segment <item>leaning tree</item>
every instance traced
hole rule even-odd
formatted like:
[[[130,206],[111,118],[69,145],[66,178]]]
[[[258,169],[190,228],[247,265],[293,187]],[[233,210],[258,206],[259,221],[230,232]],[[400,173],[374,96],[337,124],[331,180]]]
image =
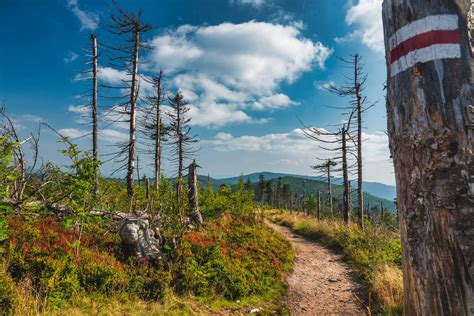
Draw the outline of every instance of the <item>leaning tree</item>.
[[[472,47],[471,0],[385,0],[383,4],[383,15],[387,70],[387,111],[390,148],[393,157],[397,184],[397,201],[402,239],[404,263],[404,306],[406,315],[474,315],[474,157],[473,152],[474,130],[473,84],[474,64]]]

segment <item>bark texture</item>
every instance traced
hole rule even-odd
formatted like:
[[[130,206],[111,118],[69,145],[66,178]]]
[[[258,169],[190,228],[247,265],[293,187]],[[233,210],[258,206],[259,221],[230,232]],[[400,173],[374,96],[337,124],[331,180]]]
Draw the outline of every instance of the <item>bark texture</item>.
[[[130,108],[129,141],[128,147],[129,151],[127,170],[127,187],[128,197],[133,197],[134,189],[133,191],[134,174],[136,155],[136,128],[137,130],[136,121],[137,104],[138,90],[138,71],[140,39],[140,26],[138,22],[135,23],[133,38],[133,51],[132,68],[130,88],[129,104]]]
[[[198,196],[198,189],[197,168],[198,166],[194,160],[189,166],[188,181],[188,185],[189,189],[188,193],[189,207],[189,218],[198,224],[202,225],[203,221],[202,216],[199,209]]]
[[[387,111],[391,153],[393,157],[397,184],[397,203],[403,244],[405,294],[404,305],[406,315],[474,315],[474,293],[473,289],[474,269],[474,173],[472,116],[473,89],[472,84],[473,64],[469,39],[467,14],[471,4],[469,0],[385,0],[383,4],[383,16],[386,53],[390,56],[389,39],[400,28],[412,22],[432,15],[449,14],[458,16],[461,41],[461,58],[439,59],[417,64],[391,77],[390,57],[387,56],[388,79],[388,90]]]
[[[92,131],[92,149],[93,159],[97,162],[99,161],[98,156],[98,118],[97,107],[98,85],[98,62],[97,41],[96,37],[93,33],[91,36],[92,52],[92,92],[91,109]],[[94,171],[95,175],[94,184],[94,195],[97,197],[99,193],[99,167],[97,164]]]

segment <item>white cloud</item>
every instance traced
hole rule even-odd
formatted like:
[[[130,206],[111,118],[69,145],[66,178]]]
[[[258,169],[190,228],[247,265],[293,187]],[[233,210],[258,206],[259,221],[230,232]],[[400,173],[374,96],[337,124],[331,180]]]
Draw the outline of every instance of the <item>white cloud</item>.
[[[69,8],[80,21],[81,23],[81,31],[86,30],[94,31],[94,30],[98,28],[99,22],[99,16],[95,13],[91,12],[87,12],[80,9],[78,5],[77,0],[67,0],[68,6]]]
[[[76,129],[74,128],[66,128],[58,130],[58,133],[65,137],[72,138],[76,138],[83,137],[90,133],[90,132],[85,131]]]
[[[315,81],[314,84],[315,88],[317,88],[319,90],[323,90],[327,91],[329,89],[333,87],[336,87],[336,83],[333,81],[326,81],[328,82],[322,81]]]
[[[301,30],[296,26],[251,21],[239,24],[225,23],[213,26],[195,26],[185,25],[155,37],[150,44],[155,48],[149,57],[151,68],[156,70],[160,68],[168,69],[174,87],[180,90],[193,107],[194,115],[193,120],[195,125],[222,125],[234,122],[258,122],[246,111],[253,110],[270,110],[297,105],[297,103],[278,91],[282,82],[293,83],[303,72],[310,71],[315,67],[324,68],[325,62],[333,51],[319,42],[314,42],[302,36]]]
[[[382,0],[357,0],[357,4],[352,4],[348,10],[345,19],[346,23],[350,26],[355,26],[356,30],[341,38],[335,38],[336,42],[341,42],[359,40],[364,44],[377,53],[383,53],[384,51],[383,29],[382,20]]]
[[[232,163],[234,168],[239,169],[244,173],[258,171],[262,171],[261,166],[264,160],[266,171],[282,172],[302,174],[314,174],[309,166],[320,162],[316,158],[324,159],[329,158],[332,154],[320,148],[318,143],[307,138],[300,129],[295,129],[285,133],[274,133],[258,136],[246,135],[235,137],[231,134],[220,131],[213,139],[201,141],[206,150],[204,155],[209,155],[213,157],[212,166],[205,166],[205,159],[201,158],[200,164],[217,174],[226,172],[225,167]],[[394,184],[393,168],[389,158],[388,138],[384,133],[376,132],[372,134],[363,133],[363,146],[365,154],[364,159],[365,181],[377,181],[390,184]],[[224,161],[221,166],[218,161]]]
[[[66,57],[63,59],[65,63],[69,63],[75,61],[79,56],[79,55],[72,51],[68,51],[67,57]]]
[[[299,103],[291,100],[287,95],[280,93],[278,94],[277,94],[260,98],[259,100],[251,104],[251,108],[256,110],[273,109],[283,108],[298,105]]]
[[[90,111],[88,107],[86,106],[79,106],[69,105],[68,107],[68,111],[77,114],[84,114],[89,112]]]
[[[229,3],[233,4],[242,5],[249,5],[255,7],[259,7],[263,5],[266,1],[267,0],[229,0]]]
[[[111,129],[104,129],[99,131],[101,139],[105,141],[110,143],[114,143],[118,141],[124,141],[128,140],[128,134],[124,133]],[[92,136],[90,131],[75,129],[77,128],[64,128],[57,131],[62,135],[73,139],[76,138],[88,137]]]

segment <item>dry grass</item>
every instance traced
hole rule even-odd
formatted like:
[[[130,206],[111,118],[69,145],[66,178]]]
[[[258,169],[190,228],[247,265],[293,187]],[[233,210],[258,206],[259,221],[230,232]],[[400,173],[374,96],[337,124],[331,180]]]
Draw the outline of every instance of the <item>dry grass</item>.
[[[372,284],[374,292],[376,293],[383,306],[388,310],[394,311],[398,310],[403,300],[403,277],[401,269],[388,265],[381,265],[375,272],[373,277]]]

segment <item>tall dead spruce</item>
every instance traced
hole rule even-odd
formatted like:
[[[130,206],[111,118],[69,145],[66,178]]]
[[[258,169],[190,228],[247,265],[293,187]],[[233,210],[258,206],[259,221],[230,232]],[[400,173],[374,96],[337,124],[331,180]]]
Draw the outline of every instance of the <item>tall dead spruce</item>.
[[[122,81],[126,84],[127,96],[127,100],[114,108],[122,118],[124,117],[123,122],[129,122],[129,141],[122,147],[121,154],[126,155],[126,180],[128,197],[133,198],[133,193],[134,174],[137,151],[136,145],[137,141],[137,116],[140,81],[139,70],[139,53],[145,46],[141,41],[141,36],[152,28],[141,21],[141,11],[136,15],[132,13],[128,13],[114,0],[117,13],[111,16],[112,23],[109,29],[112,34],[123,36],[127,36],[126,41],[127,45],[119,47],[109,47],[117,55],[111,59],[113,63],[120,62],[119,67],[123,68],[126,72],[128,79]]]
[[[429,1],[411,0],[385,0],[383,4],[383,18],[387,66],[387,105],[388,129],[397,185],[397,208],[399,212],[404,262],[404,314],[409,315],[474,315],[474,310],[474,144],[474,91],[473,87],[474,63],[470,39],[472,24],[468,24],[468,12],[472,5],[470,0],[437,0]]]
[[[362,95],[364,90],[365,84],[367,79],[367,75],[364,71],[364,67],[361,62],[361,58],[357,53],[349,60],[341,59],[352,72],[352,74],[347,83],[343,86],[339,87],[335,86],[331,86],[328,90],[342,97],[349,97],[349,105],[341,108],[342,110],[355,112],[355,116],[357,121],[356,134],[357,134],[356,143],[357,152],[356,156],[357,172],[357,185],[358,207],[358,222],[360,227],[364,228],[364,212],[363,189],[363,170],[362,143],[363,113],[373,106],[373,104],[367,106],[367,99]]]
[[[161,173],[162,148],[168,131],[163,122],[162,113],[162,106],[166,98],[163,83],[163,70],[160,70],[158,76],[154,76],[146,80],[153,85],[153,94],[147,96],[148,105],[146,112],[144,126],[144,131],[147,136],[153,143],[152,149],[153,159],[154,186],[157,191],[159,188]]]
[[[97,102],[98,98],[98,60],[97,39],[95,34],[91,34],[91,39],[92,53],[91,57],[92,69],[92,88],[91,109],[92,131],[92,154],[95,161],[94,170],[95,177],[94,182],[94,195],[97,197],[99,193],[99,170],[98,143],[98,135],[99,131],[98,122],[98,106]]]
[[[343,178],[343,216],[345,223],[349,223],[351,211],[351,191],[349,179],[349,175],[350,171],[353,167],[349,158],[349,154],[353,154],[353,146],[348,142],[350,141],[354,142],[350,132],[352,118],[356,112],[354,109],[350,114],[347,122],[342,125],[338,132],[328,132],[321,129],[310,127],[304,127],[302,130],[307,137],[320,143],[326,144],[327,147],[319,146],[323,149],[337,154],[336,156],[322,164],[311,167],[314,169],[327,171],[328,185],[328,199],[331,216],[333,215],[333,207],[331,181],[331,167],[336,166],[339,161],[342,168],[334,170],[337,172],[342,172]]]
[[[191,158],[197,150],[193,147],[198,140],[196,135],[191,135],[191,128],[189,125],[191,119],[186,115],[190,108],[188,106],[183,96],[179,91],[172,97],[168,97],[169,101],[170,109],[167,113],[169,122],[169,130],[170,144],[174,147],[171,161],[175,164],[177,171],[176,192],[177,206],[177,211],[182,221],[182,198],[183,192],[182,187],[184,164],[185,160]]]

